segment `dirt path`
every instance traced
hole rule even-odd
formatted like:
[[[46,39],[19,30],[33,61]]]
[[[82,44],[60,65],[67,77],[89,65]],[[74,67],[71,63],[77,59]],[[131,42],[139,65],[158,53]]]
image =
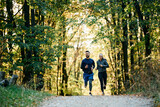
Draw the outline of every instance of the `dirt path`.
[[[153,100],[151,99],[146,98],[142,97],[130,96],[125,95],[127,96],[69,96],[61,97],[63,96],[55,97],[54,97],[48,100],[46,100],[42,103],[41,103],[40,107],[153,107]]]

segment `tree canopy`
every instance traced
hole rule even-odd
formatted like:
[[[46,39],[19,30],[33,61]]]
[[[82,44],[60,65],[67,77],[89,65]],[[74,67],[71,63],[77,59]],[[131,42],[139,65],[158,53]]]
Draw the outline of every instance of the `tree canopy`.
[[[159,79],[160,45],[160,33],[159,29],[160,23],[160,0],[1,0],[0,5],[0,70],[6,72],[8,77],[14,74],[20,75],[19,76],[17,84],[32,88],[38,90],[42,90],[49,91],[58,95],[81,95],[83,92],[82,86],[83,82],[82,77],[82,72],[80,68],[82,59],[85,58],[84,53],[87,49],[91,51],[91,57],[97,62],[99,53],[103,53],[111,67],[107,69],[108,75],[108,94],[120,94],[130,90],[138,89],[139,90],[147,89],[148,85],[150,90],[152,90],[159,87]],[[94,71],[96,76],[98,71]],[[148,82],[144,86],[144,81]],[[98,84],[97,80],[94,84]]]

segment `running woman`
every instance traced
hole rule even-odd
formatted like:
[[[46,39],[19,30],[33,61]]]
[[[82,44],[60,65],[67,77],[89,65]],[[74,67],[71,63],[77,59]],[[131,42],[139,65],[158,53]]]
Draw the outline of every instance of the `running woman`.
[[[99,54],[99,60],[97,62],[97,66],[96,70],[98,70],[98,75],[100,83],[102,94],[102,95],[106,95],[104,93],[104,89],[106,89],[107,77],[106,67],[107,69],[109,66],[106,60],[106,59],[103,58],[103,54]]]

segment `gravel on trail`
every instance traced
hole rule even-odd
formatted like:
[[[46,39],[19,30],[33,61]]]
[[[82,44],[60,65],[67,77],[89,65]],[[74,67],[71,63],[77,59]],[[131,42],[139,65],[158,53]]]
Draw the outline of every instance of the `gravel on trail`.
[[[49,98],[50,99],[46,100],[40,104],[40,107],[152,107],[154,106],[153,99],[149,99],[149,98],[133,96],[125,95],[121,95],[117,96],[61,96]]]

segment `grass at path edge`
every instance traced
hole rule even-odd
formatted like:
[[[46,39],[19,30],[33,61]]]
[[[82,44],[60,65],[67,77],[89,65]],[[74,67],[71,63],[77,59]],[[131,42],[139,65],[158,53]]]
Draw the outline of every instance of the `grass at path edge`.
[[[36,106],[38,106],[43,99],[47,97],[51,96],[53,95],[45,92],[44,92],[28,89],[25,88],[21,86],[15,86],[1,87],[0,85],[0,106],[3,107],[8,107],[12,106],[13,107],[23,107],[30,106],[28,107],[33,106],[31,107]]]

